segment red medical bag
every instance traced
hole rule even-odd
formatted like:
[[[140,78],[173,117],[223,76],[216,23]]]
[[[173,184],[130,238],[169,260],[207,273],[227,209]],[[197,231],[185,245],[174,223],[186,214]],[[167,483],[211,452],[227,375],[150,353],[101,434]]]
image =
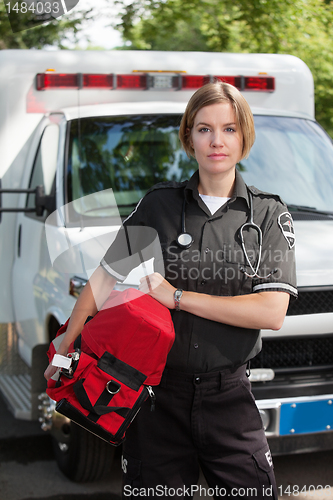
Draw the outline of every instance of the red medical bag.
[[[151,297],[131,288],[121,292],[113,291],[99,312],[92,318],[87,321],[80,335],[70,347],[67,357],[71,359],[71,366],[67,369],[61,368],[53,378],[48,381],[47,392],[51,399],[57,401],[56,410],[94,434],[116,446],[124,440],[126,430],[149,395],[154,406],[154,394],[151,386],[159,385],[168,354],[174,341],[174,329],[169,310]],[[51,343],[48,353],[51,362],[67,326],[68,321],[59,331],[55,340]]]

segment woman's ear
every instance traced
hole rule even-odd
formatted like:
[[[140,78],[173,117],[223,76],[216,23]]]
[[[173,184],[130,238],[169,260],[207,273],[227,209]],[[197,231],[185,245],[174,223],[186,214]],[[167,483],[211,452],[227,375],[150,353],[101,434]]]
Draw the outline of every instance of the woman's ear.
[[[191,130],[190,128],[186,128],[186,137],[188,138],[188,142],[192,149],[193,149],[193,143],[191,135]]]

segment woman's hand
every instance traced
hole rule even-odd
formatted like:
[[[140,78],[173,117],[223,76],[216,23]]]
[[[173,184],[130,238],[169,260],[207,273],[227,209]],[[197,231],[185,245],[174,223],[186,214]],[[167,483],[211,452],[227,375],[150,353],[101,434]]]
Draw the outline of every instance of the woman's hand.
[[[58,369],[58,367],[52,365],[52,363],[50,363],[44,373],[44,376],[46,380],[49,380],[55,374]]]
[[[170,309],[175,309],[174,298],[174,293],[177,289],[173,286],[158,273],[153,273],[141,279],[139,289],[140,291],[149,295],[156,299],[159,302]]]
[[[44,373],[44,376],[46,380],[48,380],[55,374],[59,367],[52,365],[52,361],[51,361]],[[67,356],[68,350],[69,349],[61,344],[60,345],[56,354],[59,354],[63,356]]]
[[[71,345],[81,332],[87,317],[90,316],[94,316],[101,307],[112,291],[117,280],[106,272],[100,265],[90,278],[77,300],[71,315],[65,335],[56,353],[67,357],[67,355],[69,346]],[[53,376],[58,369],[50,363],[44,373],[44,376],[47,380]]]

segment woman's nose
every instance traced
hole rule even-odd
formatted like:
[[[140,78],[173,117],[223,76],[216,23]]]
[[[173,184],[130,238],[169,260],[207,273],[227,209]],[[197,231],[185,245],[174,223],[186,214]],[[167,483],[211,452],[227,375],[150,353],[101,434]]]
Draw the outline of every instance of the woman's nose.
[[[215,132],[212,138],[211,145],[213,147],[222,147],[224,144],[223,138],[223,134],[220,132]]]

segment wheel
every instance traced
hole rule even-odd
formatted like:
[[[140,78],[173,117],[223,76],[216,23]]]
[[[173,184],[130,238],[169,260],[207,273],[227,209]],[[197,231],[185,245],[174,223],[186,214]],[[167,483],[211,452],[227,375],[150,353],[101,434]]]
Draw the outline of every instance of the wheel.
[[[59,468],[68,479],[77,482],[92,482],[102,478],[110,474],[115,451],[114,447],[76,424],[66,419],[58,429],[57,433],[52,435],[55,458]]]
[[[49,319],[48,327],[49,339],[50,344],[54,339],[60,327],[60,325],[56,318],[53,316],[52,315]]]

